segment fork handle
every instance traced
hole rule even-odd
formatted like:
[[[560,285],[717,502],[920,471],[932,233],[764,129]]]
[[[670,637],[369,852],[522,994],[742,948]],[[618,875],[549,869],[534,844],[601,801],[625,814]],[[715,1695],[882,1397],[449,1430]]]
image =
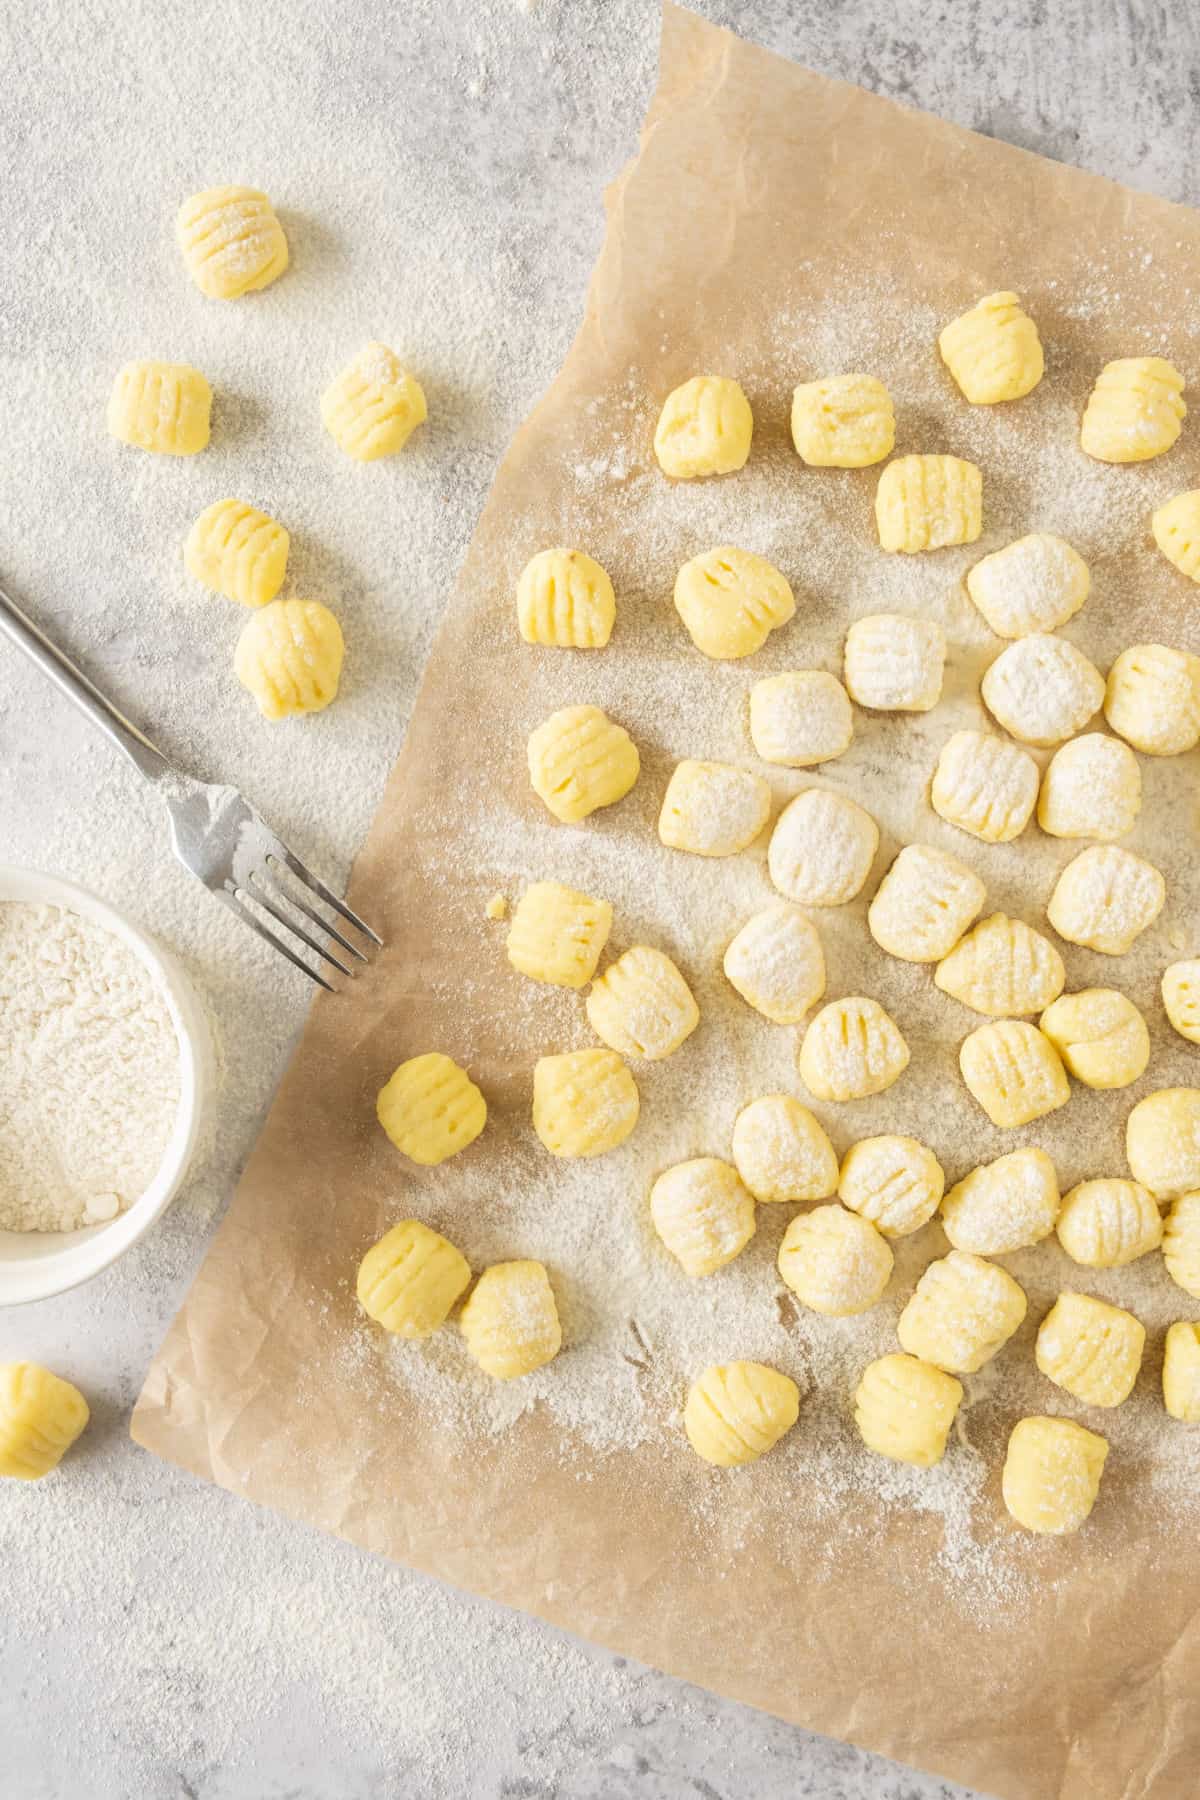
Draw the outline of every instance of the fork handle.
[[[56,646],[0,586],[0,633],[14,643],[129,759],[144,777],[155,783],[176,771],[148,738],[119,711],[61,649]]]

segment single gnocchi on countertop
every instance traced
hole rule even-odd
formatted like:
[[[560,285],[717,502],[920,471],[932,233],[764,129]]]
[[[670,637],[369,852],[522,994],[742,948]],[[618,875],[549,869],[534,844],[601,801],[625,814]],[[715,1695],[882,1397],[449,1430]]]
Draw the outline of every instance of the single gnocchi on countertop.
[[[615,622],[616,606],[612,582],[604,568],[590,556],[576,549],[550,548],[536,553],[524,567],[517,586],[517,612],[520,635],[526,643],[544,646],[591,649],[606,647]]]
[[[947,956],[981,911],[986,900],[986,887],[972,870],[947,853],[925,845],[909,845],[902,848],[879,887],[867,912],[868,926],[874,940],[886,953],[905,961],[921,963],[937,962]]]
[[[1086,1405],[1108,1408],[1121,1404],[1131,1393],[1140,1370],[1146,1335],[1144,1327],[1131,1313],[1093,1297],[1070,1291],[1062,1293],[1042,1322],[1036,1338],[1035,1358],[1039,1372]]]
[[[1139,1182],[1117,1178],[1094,1178],[1077,1184],[1064,1197],[1056,1228],[1062,1250],[1080,1266],[1105,1269],[1123,1267],[1158,1248],[1163,1240],[1163,1223],[1157,1202]]]
[[[1127,1086],[1142,1076],[1150,1059],[1150,1038],[1145,1019],[1131,1001],[1117,990],[1094,988],[1056,998],[1039,1019],[1040,1030],[1053,1042],[1069,1072],[1087,1087],[1104,1090]]]
[[[952,998],[975,1011],[991,1017],[1005,1018],[1042,1011],[1061,994],[1067,978],[1062,958],[1050,940],[1021,921],[998,912],[979,922],[938,964],[934,972],[935,986]]]
[[[1044,356],[1036,324],[1022,309],[1018,295],[1010,290],[986,294],[971,309],[948,324],[939,335],[939,353],[965,398],[974,405],[991,405],[1025,397],[1038,385],[1044,373]]]
[[[1147,461],[1168,451],[1178,439],[1187,411],[1182,374],[1168,361],[1160,356],[1117,359],[1104,366],[1088,399],[1081,424],[1080,443],[1085,453],[1097,460],[1118,464]]]
[[[856,802],[838,793],[813,787],[800,792],[782,811],[773,830],[768,847],[768,869],[773,884],[792,901],[826,908],[843,905],[855,897],[865,884],[879,844],[878,825]]]
[[[1192,750],[1200,740],[1200,657],[1160,644],[1137,644],[1119,655],[1109,672],[1104,703],[1105,716],[1113,730],[1136,749],[1147,755],[1172,756]]]
[[[197,287],[210,298],[231,299],[266,288],[287,270],[289,262],[288,240],[265,192],[236,184],[205,189],[186,200],[177,214],[176,235],[187,271]]]
[[[612,927],[612,905],[553,881],[532,882],[518,902],[511,919],[505,950],[513,968],[537,982],[574,989],[582,988],[592,979]]]
[[[1109,956],[1122,956],[1157,918],[1165,903],[1166,891],[1164,877],[1151,863],[1118,845],[1091,846],[1078,854],[1061,872],[1046,910],[1050,923],[1063,939]]]
[[[107,427],[111,436],[122,443],[159,455],[192,456],[204,450],[210,439],[212,392],[205,375],[189,365],[146,360],[126,363],[117,374],[107,407]]]
[[[1023,1148],[974,1169],[948,1192],[942,1204],[942,1223],[952,1247],[981,1256],[1005,1255],[1037,1244],[1053,1232],[1061,1204],[1057,1173],[1049,1156],[1038,1148]]]
[[[52,1472],[85,1428],[91,1415],[85,1398],[75,1386],[37,1363],[21,1361],[0,1364],[0,1477],[35,1481]]]
[[[1091,589],[1088,564],[1065,538],[1041,531],[1023,537],[984,557],[965,576],[969,596],[994,634],[1007,639],[1054,632],[1082,608]]]
[[[517,1260],[495,1264],[484,1270],[461,1311],[460,1326],[470,1355],[482,1370],[496,1380],[511,1380],[534,1372],[555,1358],[562,1346],[562,1332],[555,1298],[545,1266],[537,1260]]]
[[[797,1024],[825,993],[826,975],[824,952],[816,927],[796,907],[780,902],[753,915],[732,939],[724,954],[723,967],[726,978],[747,1004],[776,1024]]]
[[[1132,1175],[1161,1202],[1175,1199],[1200,1188],[1200,1088],[1181,1087],[1156,1091],[1138,1102],[1129,1115],[1126,1126],[1126,1153]]]
[[[694,557],[679,569],[674,588],[674,605],[696,648],[713,660],[739,660],[760,650],[771,633],[795,616],[795,599],[788,580],[765,558],[732,546],[722,546]]]
[[[569,1159],[595,1157],[617,1147],[631,1134],[638,1120],[640,1102],[637,1084],[622,1057],[610,1049],[588,1049],[541,1057],[534,1067],[532,1119],[536,1134],[552,1156]]]
[[[880,476],[875,499],[875,514],[881,549],[891,552],[916,553],[975,542],[982,531],[982,477],[978,465],[950,455],[906,455],[888,464]]]
[[[858,1141],[850,1148],[842,1162],[837,1191],[843,1205],[869,1221],[886,1239],[911,1235],[929,1221],[936,1212],[944,1191],[944,1172],[934,1153],[916,1139],[895,1135],[882,1135]]]
[[[380,1124],[395,1147],[415,1163],[434,1167],[471,1145],[484,1129],[488,1110],[482,1092],[459,1065],[442,1053],[432,1051],[404,1061],[394,1072],[378,1094],[376,1109]]]
[[[1065,743],[1054,753],[1042,779],[1037,815],[1039,825],[1047,834],[1062,838],[1092,838],[1108,843],[1130,832],[1141,810],[1142,786],[1139,764],[1129,746],[1118,738],[1090,732]]]
[[[856,620],[847,631],[844,649],[844,679],[849,694],[859,706],[880,711],[927,712],[937,705],[942,691],[946,646],[943,630],[934,620],[897,614],[879,614]]]
[[[585,1010],[591,1027],[606,1045],[625,1056],[660,1060],[676,1052],[699,1023],[700,1012],[690,987],[671,958],[656,948],[640,945],[625,951],[594,983],[588,995]]]
[[[823,671],[803,670],[765,677],[750,689],[750,733],[756,751],[766,762],[800,769],[838,758],[848,749],[853,737],[852,707],[845,689],[835,677]]]
[[[1200,489],[1194,489],[1175,496],[1157,509],[1152,516],[1152,530],[1155,541],[1162,554],[1184,575],[1192,581],[1200,581]]]
[[[969,1092],[997,1127],[1014,1128],[1031,1122],[1065,1105],[1071,1094],[1064,1066],[1052,1042],[1037,1027],[1020,1020],[1004,1019],[979,1027],[965,1039],[960,1049],[960,1069]]]
[[[910,1050],[895,1022],[876,1000],[862,996],[849,996],[830,1002],[817,1013],[805,1032],[798,1060],[799,1073],[809,1091],[820,1100],[843,1102],[873,1096],[892,1086],[909,1066]]]
[[[762,1363],[744,1361],[708,1367],[690,1387],[683,1413],[684,1430],[695,1453],[714,1466],[726,1468],[746,1465],[771,1450],[795,1424],[799,1414],[800,1391],[793,1379]]]
[[[795,1096],[779,1093],[758,1098],[741,1109],[734,1123],[731,1152],[740,1178],[756,1201],[767,1203],[793,1203],[827,1199],[835,1192],[838,1181],[838,1160],[831,1142],[816,1117]]]
[[[1191,1191],[1178,1197],[1173,1201],[1164,1224],[1162,1250],[1165,1267],[1172,1280],[1193,1298],[1200,1299],[1200,1191]]]
[[[753,1237],[756,1229],[755,1202],[732,1165],[717,1158],[703,1157],[680,1163],[660,1174],[653,1184],[650,1197],[651,1220],[660,1239],[691,1279],[709,1276],[737,1257]]]
[[[1010,1435],[1001,1488],[1006,1508],[1017,1524],[1036,1534],[1067,1535],[1079,1529],[1089,1516],[1097,1498],[1108,1449],[1107,1440],[1070,1420],[1058,1417],[1034,1416],[1020,1420]]]
[[[234,668],[238,680],[254,699],[262,716],[272,722],[322,711],[337,697],[344,656],[344,641],[336,616],[319,601],[295,599],[276,600],[258,609],[243,627],[235,647]]]
[[[859,468],[876,464],[891,454],[896,439],[893,401],[887,387],[874,376],[850,372],[800,384],[794,390],[791,414],[791,433],[796,452],[811,467]]]
[[[186,571],[212,590],[249,607],[261,607],[275,598],[285,578],[290,542],[288,531],[270,516],[238,500],[226,499],[207,507],[194,522],[183,547]]]
[[[1162,1378],[1164,1405],[1169,1415],[1185,1424],[1200,1424],[1200,1321],[1178,1321],[1170,1326],[1166,1334]]]
[[[420,1221],[411,1218],[396,1225],[366,1252],[359,1266],[356,1284],[357,1299],[367,1315],[389,1332],[410,1340],[426,1339],[443,1324],[472,1278],[466,1259],[450,1241]]]
[[[967,730],[955,733],[943,746],[931,786],[931,805],[942,819],[986,843],[1005,843],[1019,837],[1028,823],[1037,800],[1040,776],[1036,761],[1016,745],[989,733]]]
[[[536,728],[528,740],[527,755],[531,786],[553,816],[563,823],[579,823],[596,810],[618,803],[634,786],[641,770],[638,748],[626,731],[595,705],[580,705],[559,709]]]
[[[1191,1043],[1200,1043],[1200,959],[1193,958],[1172,963],[1163,973],[1161,991],[1165,1011],[1172,1028]]]
[[[666,788],[658,824],[659,840],[668,847],[707,857],[728,857],[749,848],[766,824],[771,808],[771,790],[765,779],[756,773],[729,764],[686,759],[677,765]]]
[[[871,1309],[882,1297],[893,1271],[894,1254],[884,1238],[868,1220],[833,1203],[820,1205],[791,1219],[778,1251],[778,1270],[785,1284],[807,1308],[827,1317],[851,1317]]]
[[[1024,1290],[1005,1269],[972,1253],[954,1249],[945,1257],[929,1264],[897,1321],[897,1336],[905,1352],[952,1373],[975,1373],[993,1358],[1020,1326],[1028,1309]]]
[[[674,479],[691,479],[739,471],[748,460],[753,434],[752,409],[739,383],[729,377],[696,376],[671,391],[662,408],[654,434],[654,451],[662,472]]]
[[[941,1461],[963,1393],[962,1384],[953,1376],[927,1362],[906,1354],[893,1353],[873,1361],[864,1371],[855,1394],[855,1418],[860,1435],[867,1448],[883,1456],[922,1468],[929,1468]]]
[[[418,380],[402,364],[391,349],[377,341],[367,344],[326,388],[320,402],[322,423],[339,448],[355,461],[367,462],[391,456],[402,449],[412,434],[427,418],[426,396]]]
[[[1064,639],[1035,632],[1011,643],[988,668],[981,683],[981,699],[998,723],[1014,737],[1036,747],[1053,747],[1079,732],[1102,706],[1105,692],[1104,678],[1085,655]]]

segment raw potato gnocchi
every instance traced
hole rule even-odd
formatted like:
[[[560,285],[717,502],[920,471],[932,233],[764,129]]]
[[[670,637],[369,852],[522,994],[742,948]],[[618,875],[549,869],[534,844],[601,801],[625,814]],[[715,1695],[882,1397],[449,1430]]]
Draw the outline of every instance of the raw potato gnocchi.
[[[825,1204],[792,1218],[778,1252],[778,1270],[784,1282],[806,1307],[827,1317],[845,1317],[859,1315],[877,1304],[887,1287],[894,1265],[893,1253],[883,1236],[867,1220],[834,1204]]]
[[[248,187],[227,184],[193,194],[181,207],[176,220],[177,238],[187,271],[196,286],[210,298],[231,299],[266,288],[288,268],[289,254],[286,237],[266,193]]]
[[[1180,1321],[1171,1325],[1166,1333],[1162,1381],[1164,1404],[1167,1412],[1174,1418],[1185,1424],[1200,1424],[1200,1322]]]
[[[995,1126],[1011,1129],[1028,1123],[1064,1106],[1071,1096],[1064,1067],[1053,1044],[1037,1027],[1022,1021],[1006,1019],[980,1027],[968,1036],[960,1048],[960,1068],[967,1088]]]
[[[207,508],[197,517],[184,544],[184,562],[188,573],[208,587],[230,599],[256,609],[274,600],[285,578],[290,542],[289,533],[268,515],[236,499],[226,499]]]
[[[885,876],[868,910],[868,925],[872,936],[883,950],[898,959],[919,963],[937,962],[946,956],[979,914],[986,900],[986,887],[969,868],[947,853],[921,844],[903,847]]]
[[[612,582],[604,568],[589,555],[575,549],[551,548],[534,554],[523,570],[517,586],[517,610],[520,635],[525,642],[545,646],[589,649],[606,647],[615,622],[616,604]]]
[[[91,1415],[85,1398],[75,1386],[39,1364],[28,1362],[0,1363],[0,1477],[36,1481],[52,1471],[85,1428]]]
[[[846,796],[812,787],[799,794],[783,809],[772,833],[768,850],[768,867],[772,883],[791,900],[814,906],[839,906],[854,898],[865,884],[878,847],[879,830],[871,816]]]
[[[1162,975],[1161,989],[1164,1006],[1170,1023],[1176,1032],[1192,1043],[1200,1043],[1200,959],[1190,959],[1171,964]]]
[[[892,1019],[874,998],[852,996],[833,1001],[820,1010],[805,1032],[798,1061],[800,1076],[812,1094],[822,1100],[843,1102],[873,1096],[892,1086],[907,1068],[910,1058],[909,1047]]]
[[[755,1204],[734,1167],[718,1158],[704,1157],[678,1164],[662,1173],[652,1185],[650,1200],[651,1219],[658,1236],[689,1277],[695,1279],[711,1275],[738,1256],[756,1233]]]
[[[1146,860],[1116,845],[1094,846],[1079,853],[1061,872],[1047,908],[1048,919],[1061,938],[1109,956],[1123,955],[1160,914],[1165,901],[1165,882],[1160,872]]]
[[[1060,1193],[1057,1175],[1051,1159],[1041,1149],[1025,1147],[976,1168],[949,1191],[942,1204],[943,1226],[953,1248],[982,1256],[1004,1255],[1039,1243],[1053,1231],[1060,1211]]]
[[[905,1352],[952,1373],[975,1373],[996,1355],[1023,1322],[1027,1308],[1025,1292],[1006,1270],[973,1254],[953,1249],[947,1256],[928,1265],[897,1322],[897,1336]]]
[[[674,770],[665,793],[658,824],[658,834],[663,845],[705,857],[727,857],[745,850],[758,837],[769,817],[772,791],[763,776],[728,764],[684,759]]]
[[[1011,1433],[1002,1478],[1004,1505],[1018,1525],[1037,1534],[1062,1535],[1073,1533],[1087,1520],[1097,1498],[1108,1448],[1106,1439],[1065,1418],[1034,1416],[1020,1420]]]
[[[842,1163],[837,1191],[843,1205],[867,1220],[887,1239],[912,1235],[932,1218],[943,1196],[944,1172],[934,1153],[912,1137],[883,1135],[858,1141],[847,1153]]]
[[[1165,1221],[1162,1248],[1165,1267],[1172,1280],[1193,1298],[1200,1299],[1200,1191],[1193,1191],[1175,1198]]]
[[[471,1280],[470,1266],[459,1250],[444,1237],[420,1221],[411,1218],[393,1227],[363,1256],[355,1283],[358,1301],[368,1315],[389,1332],[412,1341],[427,1338],[442,1325]]]
[[[1053,633],[1083,607],[1090,589],[1089,565],[1065,539],[1049,533],[1033,533],[1014,541],[975,564],[965,577],[969,596],[992,631],[1004,639],[1018,639],[1027,635]]]
[[[1042,1322],[1036,1338],[1035,1357],[1039,1372],[1086,1405],[1108,1408],[1121,1404],[1133,1390],[1140,1369],[1146,1336],[1144,1327],[1132,1314],[1095,1298],[1074,1292],[1063,1292]]]
[[[640,754],[627,732],[593,704],[563,708],[550,716],[529,737],[527,753],[531,786],[553,816],[563,823],[578,823],[598,809],[617,803],[634,787],[640,772]]]
[[[126,363],[116,377],[107,407],[107,427],[111,436],[123,443],[159,455],[192,456],[202,451],[209,444],[212,392],[204,375],[190,365],[148,360]]]
[[[865,1369],[855,1395],[855,1420],[864,1444],[877,1454],[921,1468],[932,1467],[943,1459],[950,1430],[963,1394],[962,1384],[952,1375],[910,1355],[894,1353],[875,1360]]]
[[[875,513],[881,549],[891,552],[915,553],[977,541],[982,529],[982,475],[977,465],[949,455],[909,455],[894,460],[881,473],[875,500]]]
[[[679,569],[674,588],[674,604],[697,649],[713,660],[738,660],[761,650],[771,632],[789,621],[795,614],[794,594],[784,575],[764,558],[733,546],[722,546],[693,558]]]
[[[1118,657],[1109,672],[1104,707],[1109,726],[1137,750],[1153,756],[1172,756],[1192,750],[1200,740],[1200,657],[1158,643],[1132,646]]]
[[[1065,639],[1035,632],[1009,645],[986,671],[981,686],[982,700],[997,722],[1014,737],[1036,747],[1052,747],[1080,732],[1103,704],[1106,683],[1090,660]]]
[[[535,1065],[533,1083],[533,1125],[539,1139],[551,1155],[562,1158],[594,1157],[617,1147],[631,1134],[637,1122],[640,1104],[637,1084],[622,1058],[611,1049],[589,1049],[542,1057]]]
[[[403,367],[393,351],[379,342],[370,342],[325,389],[320,404],[322,423],[340,449],[354,460],[368,463],[400,452],[416,428],[428,418],[424,391],[415,377]]]
[[[934,971],[935,986],[960,1003],[987,1016],[1002,1018],[1041,1011],[1061,994],[1066,978],[1064,962],[1051,941],[1024,923],[998,912],[981,921],[951,950]]]
[[[1037,762],[1018,746],[990,734],[971,730],[956,732],[943,746],[931,788],[931,804],[942,819],[986,843],[1010,842],[1022,834],[1036,804],[1040,777]]]
[[[510,1380],[529,1374],[551,1362],[562,1346],[562,1333],[554,1295],[544,1264],[534,1260],[518,1260],[494,1264],[484,1271],[461,1311],[460,1324],[468,1351],[480,1368],[495,1380]]]
[[[583,988],[592,978],[612,928],[612,906],[554,881],[531,883],[513,911],[506,944],[508,958],[514,969],[535,981],[573,989]]]
[[[1200,581],[1200,488],[1178,494],[1156,510],[1152,516],[1152,530],[1157,545],[1165,557],[1184,575],[1192,581]]]
[[[435,1166],[469,1146],[483,1132],[488,1111],[483,1094],[461,1067],[443,1053],[431,1052],[401,1063],[378,1094],[376,1110],[379,1122],[395,1147],[420,1166]]]
[[[1126,1153],[1132,1175],[1162,1203],[1200,1188],[1200,1088],[1181,1087],[1156,1091],[1139,1102],[1130,1113],[1126,1127]]]
[[[860,468],[879,463],[893,452],[895,437],[894,407],[890,393],[883,383],[870,375],[850,373],[798,385],[794,391],[791,415],[791,432],[796,451],[807,465],[814,467]]]
[[[1139,357],[1114,360],[1102,369],[1087,403],[1081,424],[1080,443],[1084,452],[1098,461],[1120,464],[1146,461],[1167,452],[1178,439],[1187,410],[1183,397],[1184,378],[1170,362],[1160,357]]]
[[[674,962],[664,953],[649,946],[634,946],[613,963],[591,988],[585,1005],[589,1024],[606,1045],[625,1056],[661,1060],[675,1052],[698,1025],[700,1014],[693,994]]]
[[[1125,1266],[1161,1246],[1164,1228],[1156,1200],[1136,1181],[1113,1178],[1096,1178],[1075,1185],[1064,1198],[1056,1230],[1061,1247],[1070,1258],[1081,1266],[1106,1269]]]
[[[941,356],[965,398],[974,405],[991,405],[1025,397],[1039,384],[1044,372],[1044,356],[1036,324],[1022,309],[1016,292],[1000,291],[986,295],[942,330],[938,340]]]
[[[844,677],[847,691],[859,706],[879,711],[926,712],[936,706],[941,696],[946,648],[944,633],[936,621],[895,614],[878,614],[858,620],[849,628],[844,645]]]
[[[320,712],[337,696],[344,656],[344,641],[336,616],[320,602],[300,599],[275,600],[254,613],[242,629],[235,648],[234,669],[238,680],[253,697],[262,716],[271,721]]]
[[[1043,776],[1038,805],[1038,823],[1047,834],[1062,838],[1094,838],[1107,843],[1130,832],[1141,810],[1142,788],[1140,769],[1134,754],[1123,741],[1096,732],[1070,740],[1055,752]]]
[[[799,1414],[799,1388],[793,1380],[769,1366],[754,1362],[743,1361],[709,1367],[693,1384],[687,1396],[683,1417],[685,1432],[695,1453],[708,1463],[725,1468],[747,1465],[772,1449],[795,1424]]]
[[[788,904],[778,903],[753,915],[730,942],[722,962],[726,978],[747,1003],[772,1022],[785,1025],[798,1023],[825,992],[826,974],[824,954],[817,930],[804,914]]]
[[[750,452],[753,430],[752,409],[738,381],[720,376],[696,376],[673,390],[665,400],[654,434],[654,451],[663,473],[675,479],[689,479],[739,471],[745,465]]]
[[[771,763],[796,768],[812,766],[841,756],[848,748],[853,736],[852,708],[846,690],[835,677],[822,671],[808,670],[775,675],[758,681],[750,690],[750,732],[758,756]]]
[[[1127,1086],[1142,1076],[1150,1058],[1150,1039],[1145,1020],[1130,1000],[1116,990],[1095,988],[1060,997],[1041,1015],[1040,1028],[1055,1046],[1071,1075],[1092,1089],[1112,1089]]]
[[[838,1159],[829,1138],[815,1116],[790,1094],[772,1094],[752,1101],[739,1112],[733,1130],[732,1153],[739,1177],[755,1200],[766,1203],[824,1200],[834,1193],[838,1183]]]

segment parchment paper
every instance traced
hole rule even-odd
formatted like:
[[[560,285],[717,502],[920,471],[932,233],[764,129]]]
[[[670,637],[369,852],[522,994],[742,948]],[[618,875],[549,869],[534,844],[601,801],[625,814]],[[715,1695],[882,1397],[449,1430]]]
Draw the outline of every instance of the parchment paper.
[[[668,1440],[602,1457],[563,1457],[560,1426],[534,1410],[478,1454],[368,1368],[347,1380],[343,1342],[354,1325],[353,1266],[385,1225],[454,1190],[402,1165],[374,1124],[373,1095],[399,1060],[435,1045],[468,1064],[487,1093],[492,1122],[470,1154],[503,1208],[508,1156],[527,1125],[530,1063],[549,1043],[530,1044],[482,908],[494,887],[513,889],[511,860],[496,864],[497,819],[533,817],[521,747],[550,706],[600,696],[650,750],[642,809],[599,816],[595,831],[649,830],[667,767],[632,680],[622,715],[619,662],[607,663],[602,694],[580,657],[530,656],[513,629],[511,588],[524,557],[543,542],[572,541],[579,467],[619,394],[642,395],[648,424],[667,389],[696,370],[750,371],[760,454],[785,445],[789,390],[811,368],[803,344],[764,343],[764,320],[826,316],[857,290],[888,288],[946,319],[989,288],[1012,285],[1052,312],[1065,375],[1079,395],[1108,356],[1169,348],[1183,369],[1200,374],[1200,324],[1190,281],[1200,258],[1200,218],[1188,211],[1031,156],[789,65],[667,5],[659,85],[637,159],[608,194],[609,228],[581,331],[562,373],[507,453],[433,653],[406,744],[354,874],[350,901],[383,930],[389,950],[349,998],[319,999],[227,1218],[149,1375],[131,1427],[139,1443],[228,1488],[719,1692],[1014,1800],[1194,1795],[1200,1782],[1200,1607],[1196,1543],[1164,1538],[1153,1505],[1104,1507],[1066,1553],[1056,1545],[1033,1601],[996,1619],[945,1603],[935,1517],[893,1512],[812,1528],[801,1504],[747,1537],[754,1487],[730,1485],[726,1510],[694,1519],[681,1500],[679,1447]],[[1099,615],[1107,652],[1151,631],[1165,564]],[[588,503],[589,547],[606,561],[597,505],[620,542],[622,485]],[[856,494],[853,530],[867,531],[875,471],[830,492]],[[666,589],[639,601],[678,636]],[[1065,299],[1086,292],[1095,304],[1084,334]],[[1177,613],[1169,635],[1196,650],[1194,621]],[[1195,483],[1190,457],[1165,478],[1168,493]],[[956,448],[903,437],[899,449]],[[945,383],[930,345],[929,383]]]

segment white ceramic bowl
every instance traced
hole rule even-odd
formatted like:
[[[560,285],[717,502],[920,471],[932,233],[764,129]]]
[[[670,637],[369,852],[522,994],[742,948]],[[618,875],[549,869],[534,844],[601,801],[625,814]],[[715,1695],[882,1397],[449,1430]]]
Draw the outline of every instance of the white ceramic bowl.
[[[180,965],[147,935],[87,890],[65,881],[33,871],[0,865],[0,901],[51,905],[73,910],[111,932],[141,961],[163,995],[175,1028],[180,1058],[180,1096],[173,1129],[156,1176],[141,1197],[113,1221],[64,1233],[24,1233],[0,1231],[0,1307],[48,1298],[81,1284],[112,1264],[154,1224],[182,1185],[199,1138],[214,1076],[213,1047],[206,1015]]]

